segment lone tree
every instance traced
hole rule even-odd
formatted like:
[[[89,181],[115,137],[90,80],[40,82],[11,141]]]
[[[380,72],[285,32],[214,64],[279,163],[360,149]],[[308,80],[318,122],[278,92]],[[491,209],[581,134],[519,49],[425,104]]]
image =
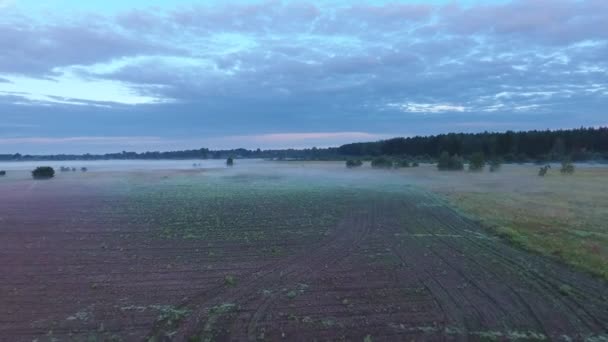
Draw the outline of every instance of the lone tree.
[[[346,167],[349,168],[355,168],[360,167],[364,164],[363,163],[361,160],[355,159],[354,160],[350,159],[346,161]]]
[[[42,167],[38,167],[33,171],[32,172],[32,177],[35,179],[49,179],[54,177],[55,173],[54,169],[52,167],[44,166]]]
[[[226,161],[226,165],[230,167],[232,167],[234,165],[234,161],[232,157],[228,157]]]
[[[450,156],[449,153],[444,151],[441,154],[438,161],[437,166],[440,171],[459,171],[464,169],[464,163],[461,157],[457,155]]]
[[[484,169],[485,165],[485,158],[483,154],[484,153],[478,152],[473,154],[472,155],[469,162],[469,170],[472,171],[481,171]]]

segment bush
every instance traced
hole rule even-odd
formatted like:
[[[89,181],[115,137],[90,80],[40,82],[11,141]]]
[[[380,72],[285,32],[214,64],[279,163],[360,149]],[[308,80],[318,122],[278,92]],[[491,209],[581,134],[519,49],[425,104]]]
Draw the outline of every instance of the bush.
[[[353,168],[360,167],[364,164],[363,163],[362,161],[357,159],[355,160],[350,160],[350,159],[346,161],[346,167],[349,168]]]
[[[82,167],[81,170],[81,172],[86,172],[89,170],[85,167]]]
[[[371,166],[374,168],[392,168],[393,166],[393,162],[389,158],[383,157],[378,157],[374,159],[373,159],[371,163]]]
[[[490,172],[497,172],[501,169],[502,163],[503,162],[499,159],[493,159],[490,163]]]
[[[2,170],[0,170],[0,176],[5,176],[6,175],[6,171]]]
[[[419,167],[419,163],[417,162],[413,162],[412,165],[412,167]]]
[[[438,169],[442,171],[448,170],[452,171],[463,170],[464,168],[464,163],[461,157],[457,156],[459,155],[450,156],[448,152],[443,152],[440,156],[437,165]]]
[[[230,167],[234,165],[234,161],[232,157],[228,157],[230,158],[227,158],[226,163],[226,165]]]
[[[60,169],[61,172],[68,172],[72,170],[68,167],[61,166]]]
[[[484,153],[478,152],[472,155],[469,162],[469,170],[472,171],[481,171],[484,169],[485,165],[485,158],[483,154]]]
[[[539,169],[539,171],[538,175],[542,177],[544,177],[548,172],[548,170],[552,167],[549,165],[545,165]]]
[[[49,179],[54,177],[55,173],[54,169],[52,167],[44,166],[42,167],[38,167],[33,171],[32,172],[32,177],[35,179]]]
[[[569,160],[564,160],[562,163],[560,171],[563,174],[567,174],[569,175],[574,173],[575,169],[575,167],[573,163]]]

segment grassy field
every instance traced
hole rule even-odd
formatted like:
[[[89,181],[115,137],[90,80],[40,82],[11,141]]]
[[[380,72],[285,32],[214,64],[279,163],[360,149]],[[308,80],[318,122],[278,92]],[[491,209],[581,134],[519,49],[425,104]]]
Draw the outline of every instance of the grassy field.
[[[573,175],[562,175],[555,169],[544,178],[537,176],[537,167],[529,165],[506,165],[499,173],[437,172],[429,167],[425,170],[403,171],[406,175],[413,176],[419,184],[444,196],[453,207],[457,208],[470,217],[480,221],[497,234],[524,248],[549,256],[557,258],[579,268],[608,279],[608,167],[581,166]]]

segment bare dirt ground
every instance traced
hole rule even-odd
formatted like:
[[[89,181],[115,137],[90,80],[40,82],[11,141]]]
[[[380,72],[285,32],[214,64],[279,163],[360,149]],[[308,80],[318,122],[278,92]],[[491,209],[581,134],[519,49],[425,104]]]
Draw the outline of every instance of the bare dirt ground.
[[[290,341],[331,340],[375,341],[394,340],[606,340],[608,329],[608,283],[541,257],[516,249],[489,235],[476,223],[464,218],[430,195],[417,189],[396,195],[370,191],[365,201],[350,208],[323,237],[260,242],[250,241],[162,239],[153,233],[154,227],[127,220],[108,208],[120,206],[125,200],[120,192],[102,191],[99,181],[94,188],[77,181],[32,182],[24,180],[0,183],[0,341],[129,341],[286,340]],[[273,245],[286,253],[260,253],[261,249]]]

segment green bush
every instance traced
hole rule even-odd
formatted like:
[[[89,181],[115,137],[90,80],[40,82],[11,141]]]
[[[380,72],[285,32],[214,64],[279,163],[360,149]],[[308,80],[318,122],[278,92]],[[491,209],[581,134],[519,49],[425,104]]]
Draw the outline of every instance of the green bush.
[[[569,175],[574,173],[575,169],[575,167],[573,163],[569,160],[564,160],[562,163],[560,171],[563,174],[567,174]]]
[[[472,155],[469,161],[469,170],[472,171],[481,171],[484,169],[485,165],[485,158],[483,154],[484,153],[478,152],[473,154]]]
[[[353,168],[360,167],[364,164],[363,163],[362,161],[357,159],[353,160],[350,160],[350,159],[346,161],[346,167],[349,168]]]
[[[55,173],[54,169],[52,167],[44,166],[42,167],[38,167],[33,171],[32,172],[32,177],[35,179],[49,179],[54,177]]]
[[[393,167],[393,163],[391,159],[384,157],[378,157],[374,159],[373,159],[371,163],[371,166],[374,168],[391,168]]]
[[[230,158],[227,158],[226,163],[226,165],[230,167],[234,165],[234,161],[232,157],[228,157]]]
[[[438,170],[445,171],[447,170],[452,171],[458,171],[464,169],[464,163],[461,157],[457,155],[450,156],[448,152],[442,152],[437,163]]]

